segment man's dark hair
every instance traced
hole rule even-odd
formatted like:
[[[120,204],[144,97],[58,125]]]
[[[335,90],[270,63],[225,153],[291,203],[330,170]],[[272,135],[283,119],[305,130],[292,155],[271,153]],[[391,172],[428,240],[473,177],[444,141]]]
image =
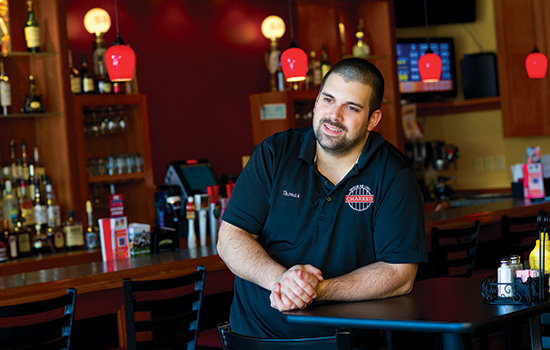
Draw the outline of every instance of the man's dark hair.
[[[373,92],[369,102],[369,115],[381,107],[384,91],[384,79],[381,73],[375,65],[364,59],[360,58],[346,58],[335,64],[324,77],[320,89],[322,90],[328,77],[333,74],[339,74],[347,82],[358,82],[369,86],[372,88]]]

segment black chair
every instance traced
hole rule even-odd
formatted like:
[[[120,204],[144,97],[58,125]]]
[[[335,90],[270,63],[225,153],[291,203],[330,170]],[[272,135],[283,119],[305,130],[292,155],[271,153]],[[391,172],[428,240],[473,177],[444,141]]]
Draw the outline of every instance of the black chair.
[[[350,334],[347,329],[337,330],[334,335],[321,337],[283,339],[277,338],[259,338],[242,335],[232,332],[229,322],[225,322],[218,326],[219,334],[223,345],[223,349],[228,350],[278,350],[282,349],[289,350],[345,350],[350,349]]]
[[[76,289],[69,288],[66,294],[61,296],[38,301],[0,307],[0,322],[7,327],[0,328],[0,349],[30,349],[45,350],[49,349],[54,350],[64,349],[68,350],[70,346],[71,334],[74,316],[74,311],[76,296]]]
[[[536,239],[538,239],[538,235],[537,216],[511,217],[507,215],[503,215],[501,218],[501,231],[502,253],[502,257],[508,257],[511,255],[518,255],[522,258],[522,262],[528,261],[530,252],[534,249]]]
[[[430,261],[432,277],[471,277],[473,272],[479,233],[480,229],[480,222],[476,219],[471,226],[463,228],[447,229],[432,227],[431,236],[431,254]]]
[[[180,277],[141,281],[134,281],[127,279],[123,280],[128,347],[129,350],[140,349],[195,349],[200,310],[204,287],[205,267],[198,266],[197,271]]]

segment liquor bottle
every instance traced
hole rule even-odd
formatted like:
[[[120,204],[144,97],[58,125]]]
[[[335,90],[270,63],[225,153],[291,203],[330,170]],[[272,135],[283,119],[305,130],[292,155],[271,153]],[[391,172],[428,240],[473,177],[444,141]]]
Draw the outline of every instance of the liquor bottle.
[[[8,108],[12,105],[11,90],[11,84],[9,78],[6,74],[4,68],[4,62],[0,60],[0,104],[2,107],[2,111],[3,115],[7,116],[9,111]]]
[[[21,143],[21,179],[26,181],[29,177],[29,172],[28,157],[25,138],[23,139]],[[31,193],[33,192],[29,192],[29,196]]]
[[[30,227],[35,225],[34,208],[34,204],[31,198],[27,193],[26,188],[26,181],[22,180],[20,183],[21,195],[19,198],[19,209],[21,217],[26,225]]]
[[[40,29],[38,24],[35,18],[33,7],[33,0],[27,0],[27,19],[24,30],[27,49],[27,51],[35,53],[40,51]]]
[[[33,255],[40,255],[46,253],[54,252],[52,240],[50,238],[47,233],[47,228],[39,224],[35,224],[35,234],[33,235],[32,244]]]
[[[98,249],[99,245],[99,230],[98,226],[94,225],[93,218],[93,212],[92,203],[89,199],[86,202],[86,209],[88,221],[88,225],[86,229],[86,244],[88,249],[91,250]]]
[[[4,219],[8,220],[8,225],[10,230],[13,230],[15,227],[15,220],[19,215],[19,209],[18,202],[12,191],[12,183],[9,179],[5,183],[5,194],[3,198],[3,213]]]
[[[24,257],[33,255],[32,244],[33,236],[31,231],[28,227],[24,225],[24,220],[21,218],[17,218],[15,222],[15,226],[13,230],[17,237],[18,251],[18,257]]]
[[[82,81],[82,92],[85,93],[92,94],[90,93],[95,93],[95,83],[92,75],[89,71],[88,68],[87,59],[86,55],[82,55],[82,60],[81,65],[80,74]]]
[[[325,46],[323,44],[321,51],[321,74],[323,79],[325,76],[331,68],[332,67],[330,63],[328,58],[328,54]]]
[[[36,86],[34,76],[30,75],[29,78],[29,89],[25,97],[25,100],[23,110],[24,113],[41,113],[45,110],[41,95]]]
[[[80,72],[75,68],[73,64],[73,59],[72,52],[69,48],[68,52],[69,72],[70,88],[72,93],[74,94],[78,94],[82,93],[82,80],[80,74]]]
[[[74,217],[74,210],[69,210],[69,216],[64,228],[66,244],[66,248],[69,250],[76,250],[81,249],[85,246],[83,230],[82,224],[75,222]]]
[[[308,76],[310,80],[311,84],[309,85],[314,88],[318,88],[321,84],[322,80],[321,63],[317,58],[317,54],[313,49],[311,52],[310,50],[310,55],[308,71]]]
[[[13,230],[9,228],[9,221],[5,219],[4,218],[3,225],[3,233],[6,237],[7,234],[7,238],[9,249],[9,255],[10,259],[17,259],[18,257],[18,247],[17,236]]]
[[[9,226],[7,220],[3,219],[3,230],[1,234],[0,232],[0,262],[4,262],[9,260],[10,259],[9,252],[9,245],[8,240],[9,230]]]
[[[370,54],[370,47],[365,40],[365,32],[363,19],[359,19],[359,22],[357,30],[355,34],[357,41],[352,48],[352,53],[354,57],[367,58]]]
[[[35,175],[37,178],[41,178],[46,175],[45,167],[40,163],[40,159],[39,150],[38,146],[35,146],[33,151],[34,157],[34,162],[33,160]]]
[[[104,33],[96,33],[96,35],[93,47],[92,54],[93,73],[98,81],[102,80],[107,73],[105,62],[105,58],[106,46],[105,41],[103,37]]]
[[[46,184],[46,202],[48,218],[47,226],[53,228],[57,227],[61,225],[60,214],[60,208],[56,200],[55,194],[52,187],[51,183],[48,181]]]
[[[17,167],[17,163],[15,151],[15,140],[11,138],[9,146],[10,156],[10,166],[9,164],[10,170],[10,179],[12,182],[12,184],[15,184],[18,178]]]

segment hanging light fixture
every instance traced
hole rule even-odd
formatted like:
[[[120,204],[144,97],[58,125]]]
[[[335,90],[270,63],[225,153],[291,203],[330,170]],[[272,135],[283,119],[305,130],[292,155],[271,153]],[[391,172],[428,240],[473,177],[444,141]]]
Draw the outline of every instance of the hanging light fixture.
[[[533,1],[531,0],[532,23],[533,25],[533,35],[534,47],[532,52],[526,57],[525,62],[525,67],[529,78],[534,79],[539,79],[545,77],[548,65],[548,61],[546,56],[538,50],[536,43],[536,36],[535,27],[534,14]]]
[[[130,81],[133,79],[135,66],[135,54],[132,48],[125,44],[120,36],[118,20],[117,0],[114,0],[115,4],[115,20],[117,33],[115,41],[111,47],[105,52],[105,62],[110,80],[113,82],[119,82]]]
[[[307,54],[295,44],[293,32],[293,27],[292,12],[291,1],[289,0],[289,14],[290,26],[291,40],[290,47],[281,54],[280,62],[286,82],[295,82],[304,81],[306,78],[308,65],[307,62]]]
[[[270,74],[270,91],[278,91],[276,76],[279,65],[280,56],[281,52],[279,46],[278,39],[284,35],[286,29],[284,21],[279,16],[271,15],[264,19],[261,25],[261,31],[264,36],[270,40],[270,45],[265,56],[266,66]]]
[[[418,62],[418,66],[421,79],[425,83],[437,82],[440,80],[442,68],[442,61],[440,57],[431,50],[430,46],[430,42],[428,32],[428,14],[426,0],[424,0],[424,9],[426,32],[427,43],[428,47],[424,54],[420,58]]]

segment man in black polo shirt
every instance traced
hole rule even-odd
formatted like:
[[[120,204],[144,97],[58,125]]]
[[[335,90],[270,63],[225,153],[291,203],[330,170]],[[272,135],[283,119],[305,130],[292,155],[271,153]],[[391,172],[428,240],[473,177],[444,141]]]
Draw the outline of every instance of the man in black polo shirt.
[[[280,311],[301,308],[318,301],[352,301],[382,298],[405,294],[411,291],[419,263],[427,260],[424,238],[423,205],[414,174],[401,153],[373,130],[382,118],[381,105],[384,88],[383,76],[375,66],[363,59],[351,58],[338,62],[325,77],[315,104],[313,127],[289,130],[269,137],[258,148],[239,177],[224,215],[219,234],[218,253],[236,277],[234,298],[231,308],[230,321],[233,331],[251,336],[290,338],[333,334],[335,329],[292,325],[282,323]]]

